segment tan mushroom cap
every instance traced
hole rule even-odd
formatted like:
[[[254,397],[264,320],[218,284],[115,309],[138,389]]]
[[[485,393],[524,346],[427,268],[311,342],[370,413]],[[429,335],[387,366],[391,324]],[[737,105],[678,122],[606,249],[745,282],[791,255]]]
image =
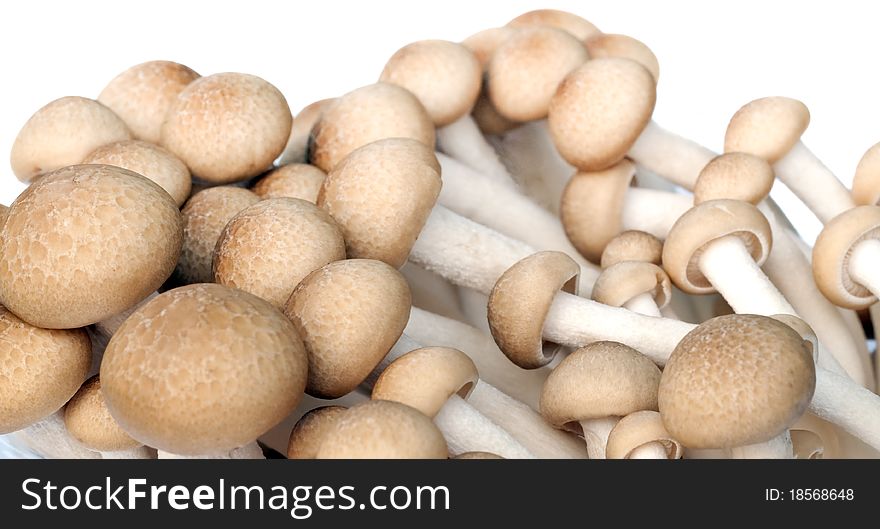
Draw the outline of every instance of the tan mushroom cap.
[[[340,229],[327,213],[310,202],[293,198],[274,198],[261,201],[246,208],[234,216],[223,230],[215,246],[213,261],[214,278],[217,283],[243,290],[262,298],[279,308],[283,308],[294,289],[308,274],[325,265],[345,258],[345,243]]]
[[[650,294],[659,308],[665,307],[671,299],[671,283],[669,277],[663,269],[652,263],[637,261],[622,261],[604,269],[599,276],[593,288],[592,297],[597,302],[616,307],[621,307],[634,298],[642,294]]]
[[[815,369],[813,359],[800,335],[787,325],[768,317],[753,315],[731,315],[714,318],[705,322],[685,336],[672,353],[664,369],[659,390],[659,410],[668,432],[688,448],[728,448],[764,442],[782,433],[805,411],[812,397],[815,386]]]
[[[165,149],[151,143],[137,140],[128,140],[104,145],[91,152],[81,163],[86,164],[105,164],[124,168],[146,177],[159,185],[172,197],[178,206],[182,205],[190,195],[192,182],[189,170],[181,160]]]
[[[0,302],[25,321],[43,328],[71,328],[82,327],[110,317],[131,307],[161,286],[174,269],[181,249],[183,234],[183,219],[171,197],[155,183],[131,171],[107,165],[78,165],[60,169],[42,177],[15,200],[0,233]]]
[[[87,334],[83,329],[65,330],[49,330],[35,327],[21,320],[4,307],[0,306],[0,391],[0,435],[19,430],[45,418],[63,406],[76,392],[88,374],[91,364],[91,344]]]
[[[560,218],[568,238],[582,256],[593,262],[599,262],[604,249],[614,237],[622,232],[622,214],[625,195],[635,174],[635,164],[625,159],[610,168],[594,172],[579,172],[572,176],[563,191],[560,206]]]
[[[854,202],[858,205],[878,205],[880,202],[880,143],[877,143],[868,149],[858,163],[852,185],[852,194]]]
[[[332,263],[311,273],[296,287],[287,303],[284,312],[293,322],[302,337],[309,355],[309,377],[307,391],[310,395],[322,398],[340,397],[355,389],[374,369],[398,340],[408,321],[411,308],[411,294],[405,278],[395,269],[380,261],[360,259],[350,259]]]
[[[99,377],[96,375],[87,380],[67,404],[64,411],[64,421],[67,429],[70,434],[89,449],[104,452],[124,450],[138,447],[143,445],[129,436],[111,416],[103,396]]]
[[[95,100],[80,97],[68,96],[50,102],[31,116],[19,132],[12,146],[10,161],[13,172],[20,181],[27,183],[39,176],[57,169],[79,163],[92,151],[105,144],[131,139],[131,133],[122,120],[111,110]]]
[[[308,152],[310,139],[314,127],[322,115],[323,111],[331,105],[336,99],[328,98],[311,103],[302,109],[295,117],[286,146],[278,161],[280,165],[296,163],[306,164],[309,158]]]
[[[373,400],[354,406],[343,413],[331,426],[326,434],[317,454],[317,459],[446,459],[448,455],[448,447],[442,434],[429,417],[406,405],[397,402],[380,400]]]
[[[518,16],[509,22],[507,26],[518,28],[532,26],[547,26],[567,31],[576,38],[581,41],[585,40],[601,31],[598,28],[588,21],[574,14],[560,10],[548,9],[540,9],[527,12]]]
[[[684,451],[682,445],[666,430],[659,412],[650,410],[644,410],[631,413],[619,421],[609,433],[605,450],[607,459],[629,459],[633,451],[649,443],[660,443],[666,451],[668,459],[681,459]]]
[[[368,144],[354,151],[338,164],[328,175],[316,203],[330,214],[342,229],[346,244],[347,255],[351,258],[364,258],[381,260],[398,269],[404,264],[436,201],[441,188],[440,167],[432,149],[415,140],[403,138],[390,138]]]
[[[482,67],[470,49],[460,44],[442,40],[423,40],[406,45],[395,53],[385,66],[380,76],[380,81],[400,86],[412,92],[424,106],[436,127],[442,127],[451,123],[470,112],[479,94],[482,77]]]
[[[477,32],[463,40],[461,44],[470,50],[479,63],[482,69],[486,69],[496,49],[508,38],[516,32],[514,28],[503,26],[501,27],[491,28]]]
[[[754,205],[738,200],[719,199],[705,202],[692,208],[679,218],[671,229],[664,244],[662,258],[663,266],[676,286],[687,293],[696,294],[714,293],[714,288],[700,270],[698,264],[704,247],[715,240],[728,236],[733,236],[740,239],[758,265],[762,266],[771,251],[772,235],[768,221]]]
[[[663,244],[661,240],[649,233],[637,230],[628,230],[620,233],[609,241],[602,252],[600,262],[603,269],[623,261],[638,261],[660,265],[661,261]]]
[[[290,459],[315,459],[321,443],[334,423],[343,415],[347,408],[342,406],[326,406],[313,409],[301,417],[291,432],[286,456]]]
[[[249,206],[257,203],[260,199],[255,193],[243,188],[228,186],[218,186],[199,191],[188,200],[181,212],[185,223],[182,250],[174,274],[175,280],[183,284],[202,283],[213,282],[213,252],[226,224],[239,212]]]
[[[503,42],[495,51],[487,69],[487,89],[492,103],[502,116],[513,121],[528,121],[544,119],[547,115],[551,100],[563,79],[587,60],[589,56],[583,44],[566,32],[548,27],[533,27],[517,31]]]
[[[801,101],[785,97],[765,97],[753,101],[740,108],[731,119],[725,135],[725,152],[745,152],[763,158],[772,164],[785,156],[798,141],[810,123],[810,112]]]
[[[486,135],[500,135],[519,126],[519,123],[508,119],[501,115],[492,103],[487,93],[487,88],[484,82],[483,87],[472,112],[472,116],[481,132]]]
[[[565,253],[554,251],[543,251],[531,255],[514,264],[500,276],[489,295],[488,308],[488,321],[492,336],[503,353],[515,364],[526,369],[534,369],[545,365],[551,361],[561,346],[543,338],[543,327],[553,299],[559,290],[573,294],[577,292],[580,266]]]
[[[300,199],[315,203],[318,195],[326,177],[325,173],[315,166],[301,163],[293,163],[279,167],[271,171],[261,178],[253,187],[253,192],[262,199],[286,197]]]
[[[799,317],[789,314],[775,314],[770,317],[787,325],[797,332],[801,336],[813,357],[814,362],[818,362],[819,345],[817,336],[812,327]]]
[[[540,411],[546,420],[556,427],[572,427],[579,429],[574,423],[585,420],[628,415],[636,411],[657,409],[657,390],[661,377],[660,369],[649,359],[634,349],[616,342],[599,341],[578,349],[566,357],[550,374],[544,384],[540,400]]]
[[[550,104],[548,118],[549,129],[553,140],[559,152],[568,162],[584,171],[596,171],[608,168],[622,160],[651,119],[656,99],[656,88],[652,74],[638,63],[625,58],[602,58],[589,60],[566,77],[560,85]]]
[[[472,110],[472,116],[483,134],[490,135],[498,135],[515,128],[519,124],[501,115],[492,103],[489,97],[484,75],[479,96]],[[506,39],[517,31],[513,28],[504,26],[481,31],[465,39],[461,44],[471,50],[485,73],[494,52]]]
[[[456,349],[444,347],[425,347],[408,352],[388,365],[376,381],[371,396],[372,400],[389,400],[406,404],[433,418],[451,396],[456,395],[466,399],[473,389],[479,378],[476,366],[467,355]]]
[[[720,155],[711,160],[701,171],[693,191],[695,205],[711,200],[720,199],[728,199],[741,200],[756,205],[769,195],[775,179],[775,174],[771,165],[765,159],[746,153],[733,152]]]
[[[456,455],[451,459],[460,460],[491,460],[506,459],[499,455],[493,453],[480,451],[472,451],[470,452],[466,452]]]
[[[591,58],[601,58],[616,57],[630,59],[640,64],[650,72],[656,83],[659,79],[660,69],[658,59],[648,46],[636,39],[626,35],[618,34],[599,33],[585,39],[584,44]]]
[[[3,225],[5,222],[8,212],[9,208],[7,206],[0,204],[0,230],[2,230]]]
[[[309,358],[293,324],[270,304],[246,292],[215,284],[199,284],[178,288],[161,294],[134,312],[115,333],[107,347],[100,371],[103,394],[111,414],[125,431],[143,444],[180,455],[209,455],[226,452],[251,442],[277,424],[293,411],[301,398],[306,384]]]
[[[326,172],[330,170],[353,151],[372,142],[387,138],[408,138],[416,140],[433,149],[435,142],[435,130],[431,118],[416,96],[407,90],[396,85],[382,82],[362,87],[340,97],[325,109],[312,132],[312,140],[309,151],[310,162]]]
[[[291,132],[292,116],[285,98],[277,88],[259,77],[240,73],[220,73],[198,79],[190,84],[177,96],[162,125],[160,143],[183,160],[195,176],[210,183],[223,184],[246,180],[265,171],[283,151]]]
[[[880,206],[858,206],[837,216],[827,223],[817,239],[812,252],[813,274],[817,287],[833,303],[839,306],[856,310],[866,308],[877,301],[877,297],[866,288],[853,280],[848,271],[850,254],[857,244],[866,240],[880,238]]]
[[[168,111],[181,91],[201,75],[184,65],[169,61],[157,60],[136,65],[126,70],[111,80],[96,99],[111,109],[124,121],[133,134],[134,138],[158,144],[160,138],[160,129]]]

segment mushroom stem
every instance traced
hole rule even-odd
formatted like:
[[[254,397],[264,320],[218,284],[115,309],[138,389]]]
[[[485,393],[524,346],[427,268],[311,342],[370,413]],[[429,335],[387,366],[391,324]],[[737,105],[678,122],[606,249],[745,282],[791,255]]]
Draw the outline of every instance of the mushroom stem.
[[[662,317],[660,310],[650,293],[643,293],[624,303],[623,307],[629,310],[643,315],[655,317]]]
[[[632,450],[627,458],[632,459],[659,459],[661,460],[670,459],[666,448],[660,441],[651,441],[653,442],[646,443]]]
[[[497,454],[507,459],[533,459],[537,457],[514,439],[512,435],[489,420],[472,406],[459,396],[453,395],[446,402],[434,418],[435,423],[442,433],[448,444],[451,455],[474,451],[485,451]]]
[[[793,459],[793,447],[790,434],[787,429],[786,431],[770,440],[760,443],[732,448],[730,451],[731,457],[735,459]]]
[[[157,459],[156,451],[145,446],[140,446],[131,449],[105,452],[104,451],[100,452],[102,459]]]
[[[816,389],[809,409],[818,416],[839,426],[876,449],[880,449],[880,397],[864,387],[858,386],[845,376],[817,366],[816,371]]]
[[[686,189],[693,189],[699,175],[704,166],[716,156],[712,151],[694,142],[664,129],[651,120],[647,125],[633,145],[629,149],[628,156],[640,165]]]
[[[256,442],[251,443],[235,449],[223,454],[189,456],[187,455],[180,455],[158,450],[158,459],[247,459],[251,460],[260,459],[266,459],[262,450]]]
[[[812,211],[821,222],[825,224],[844,211],[852,209],[855,205],[850,192],[837,178],[815,155],[802,141],[798,141],[785,156],[776,162],[773,166],[777,176]]]
[[[456,121],[446,126],[436,129],[436,138],[439,150],[463,164],[484,174],[495,182],[512,187],[513,181],[509,172],[499,159],[497,152],[482,134],[470,113],[466,113]]]
[[[622,212],[622,230],[637,230],[649,233],[660,239],[665,239],[674,223],[687,211],[694,205],[692,196],[636,187],[628,189],[624,198]]]
[[[586,442],[587,450],[590,459],[606,459],[605,450],[610,432],[620,420],[620,417],[609,417],[583,420],[579,422],[583,432],[584,441]]]
[[[876,295],[880,292],[880,274],[877,273],[880,268],[880,240],[874,239],[867,239],[855,245],[849,258],[848,263],[848,271],[853,280]]]

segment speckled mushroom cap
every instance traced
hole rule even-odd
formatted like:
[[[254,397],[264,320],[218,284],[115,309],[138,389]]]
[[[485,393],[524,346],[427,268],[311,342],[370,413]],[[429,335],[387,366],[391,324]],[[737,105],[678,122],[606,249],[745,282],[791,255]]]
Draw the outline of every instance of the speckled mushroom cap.
[[[215,284],[199,284],[177,288],[161,294],[133,313],[114,335],[107,347],[100,371],[103,394],[111,414],[124,430],[143,444],[180,455],[209,455],[226,452],[251,442],[274,426],[293,411],[300,400],[306,383],[308,367],[307,355],[296,329],[284,315],[268,303],[246,292]]]
[[[333,424],[343,415],[347,408],[342,406],[325,406],[311,410],[301,417],[291,432],[288,445],[287,454],[288,459],[315,459],[321,443]]]
[[[310,202],[292,198],[274,198],[261,201],[242,210],[232,218],[223,230],[216,244],[213,261],[214,278],[217,283],[241,289],[263,298],[277,307],[282,308],[299,282],[313,271],[331,262],[345,258],[345,243],[340,229],[328,214]]]
[[[285,197],[302,199],[313,203],[317,202],[317,197],[326,177],[325,173],[316,167],[308,164],[298,163],[293,163],[279,167],[271,171],[261,178],[253,187],[253,192],[262,199]]]
[[[7,206],[0,204],[0,230],[5,222],[6,218],[9,209]]]
[[[579,172],[572,176],[563,191],[560,206],[560,217],[565,233],[574,246],[584,257],[593,262],[599,262],[606,245],[622,231],[622,214],[625,195],[635,174],[635,164],[625,159],[610,168],[594,172]]]
[[[479,451],[472,451],[470,452],[466,452],[456,455],[451,459],[462,460],[489,460],[506,459],[494,453]]]
[[[545,382],[540,399],[540,412],[548,422],[557,427],[572,427],[577,430],[579,426],[572,424],[584,420],[627,415],[636,411],[657,409],[657,390],[661,376],[659,368],[648,358],[632,348],[616,342],[599,341],[578,349],[566,357],[551,373]]]
[[[550,104],[548,118],[550,134],[559,152],[568,162],[584,171],[598,171],[607,168],[621,161],[651,119],[656,99],[656,88],[653,75],[640,64],[625,58],[601,58],[588,61],[568,75],[559,86]]]
[[[313,130],[309,152],[310,162],[328,173],[339,162],[355,150],[370,143],[387,138],[408,138],[416,140],[433,149],[435,138],[434,125],[427,111],[411,92],[394,84],[379,83],[362,87],[340,97],[325,109]]]
[[[105,164],[124,168],[146,177],[159,185],[172,197],[178,206],[182,205],[190,195],[192,180],[189,170],[181,160],[165,149],[154,144],[136,140],[128,140],[104,145],[93,151],[82,160],[82,164]]]
[[[629,459],[631,454],[637,449],[649,443],[660,443],[666,451],[667,459],[678,459],[682,457],[684,451],[682,445],[667,432],[661,417],[658,411],[645,410],[632,413],[621,419],[609,433],[605,450],[607,459]]]
[[[688,448],[727,448],[759,443],[779,435],[805,411],[815,389],[815,371],[813,359],[800,335],[787,325],[768,317],[753,315],[728,315],[708,320],[686,335],[672,353],[664,369],[659,390],[659,410],[668,432]]]
[[[255,193],[243,188],[228,186],[220,186],[201,190],[189,199],[181,212],[185,222],[183,243],[180,257],[174,273],[174,280],[182,284],[213,282],[213,272],[212,268],[213,254],[217,242],[226,224],[240,211],[251,205],[256,204],[260,199]]]
[[[511,27],[503,26],[480,31],[464,39],[461,44],[471,51],[483,70],[486,69],[496,49],[508,38],[514,34],[517,30]]]
[[[817,336],[812,327],[799,317],[789,314],[775,314],[770,317],[787,325],[797,332],[801,336],[813,357],[814,362],[818,362],[819,345]]]
[[[583,41],[591,58],[599,58],[616,57],[630,59],[644,66],[652,75],[656,83],[659,79],[660,70],[657,58],[647,45],[632,37],[620,34],[597,33]]]
[[[48,416],[63,406],[75,393],[87,375],[91,365],[91,345],[87,334],[83,329],[67,330],[49,330],[35,327],[21,320],[4,307],[0,306],[0,361],[0,421],[0,434],[6,434],[26,427]]]
[[[858,163],[852,185],[852,194],[854,202],[858,205],[878,205],[880,202],[880,143],[877,143],[868,149]]]
[[[480,63],[469,49],[461,44],[442,40],[423,40],[406,45],[395,53],[386,64],[380,76],[380,81],[400,86],[412,92],[424,106],[436,127],[442,127],[451,123],[470,112],[478,96],[482,79],[482,69]]]
[[[317,459],[446,459],[448,455],[448,448],[442,434],[429,417],[411,407],[397,402],[380,400],[372,400],[355,406],[349,409],[333,423],[326,434],[317,454]]]
[[[159,143],[161,126],[169,109],[180,92],[193,81],[199,78],[199,74],[184,65],[169,61],[157,60],[136,65],[126,70],[113,79],[102,91],[97,99],[116,113],[127,125],[135,138],[154,143]]]
[[[293,322],[302,337],[309,355],[309,377],[307,391],[310,395],[323,398],[340,397],[355,389],[372,371],[396,343],[407,323],[411,308],[411,293],[404,277],[395,269],[380,261],[360,259],[350,259],[332,263],[311,273],[296,287],[287,303],[284,312]]]
[[[732,199],[745,201],[756,205],[769,195],[775,179],[775,174],[771,165],[764,159],[750,154],[737,152],[730,152],[715,157],[702,169],[693,190],[695,205],[711,200],[720,199]]]
[[[103,452],[124,450],[138,447],[143,445],[129,436],[112,417],[106,405],[101,389],[100,378],[96,375],[87,380],[67,404],[64,411],[64,420],[66,428],[71,435],[89,449]]]
[[[210,183],[223,184],[246,180],[265,171],[282,152],[289,138],[292,124],[292,116],[285,98],[277,88],[259,77],[240,73],[222,73],[200,78],[188,85],[177,97],[168,112],[161,128],[160,143],[183,160],[195,176]]]
[[[665,271],[655,264],[641,261],[622,261],[604,269],[599,276],[593,288],[592,296],[595,301],[619,308],[640,294],[650,294],[659,308],[665,307],[669,303],[671,296],[671,282]]]
[[[509,22],[507,26],[518,28],[532,26],[547,26],[567,31],[569,33],[579,40],[583,41],[595,34],[600,33],[600,30],[594,25],[588,21],[574,14],[560,10],[548,9],[540,9],[527,12],[518,16]]]
[[[573,294],[577,292],[580,266],[565,253],[554,251],[543,251],[531,255],[514,264],[500,276],[489,295],[488,310],[488,321],[492,336],[503,353],[515,364],[526,369],[534,369],[548,364],[559,350],[560,345],[543,339],[543,327],[553,299],[560,290]]]
[[[466,399],[474,388],[479,376],[474,362],[464,353],[456,349],[444,347],[424,347],[406,353],[389,364],[379,377],[374,385],[371,398],[375,400],[389,400],[406,404],[418,410],[429,417],[434,417],[452,395],[457,395]]]
[[[501,134],[516,127],[518,123],[502,116],[494,106],[489,96],[484,74],[479,96],[472,110],[472,116],[481,131],[487,135],[494,135]],[[484,73],[496,49],[509,37],[518,30],[510,27],[504,26],[481,31],[466,38],[461,44],[471,50],[478,61]]]
[[[661,261],[663,243],[660,239],[649,233],[637,230],[628,230],[620,233],[610,240],[602,252],[601,259],[601,268],[606,268],[623,261],[640,261],[660,265]]]
[[[319,194],[317,204],[330,214],[341,228],[346,242],[347,255],[351,258],[364,258],[381,260],[398,269],[404,264],[439,195],[441,184],[439,164],[431,148],[415,140],[403,138],[390,138],[368,144],[352,152],[329,173]]]
[[[676,286],[687,293],[696,294],[714,293],[714,288],[700,270],[698,264],[703,248],[711,242],[726,236],[734,236],[740,239],[758,265],[762,266],[771,251],[772,235],[768,221],[756,207],[749,203],[737,200],[718,199],[704,202],[688,211],[678,219],[671,229],[664,244],[662,258],[663,266]]]
[[[880,206],[857,206],[835,217],[827,223],[817,238],[812,254],[813,274],[817,287],[833,303],[839,306],[856,310],[866,308],[877,301],[877,297],[866,288],[855,281],[849,274],[849,259],[851,252],[859,242],[880,238]]]
[[[96,148],[109,143],[131,139],[131,133],[123,121],[106,106],[92,99],[70,96],[54,100],[33,114],[19,132],[12,146],[10,161],[15,176],[21,181],[26,183],[43,174],[63,167],[79,163]]]
[[[590,58],[586,49],[580,41],[564,31],[548,27],[534,27],[518,30],[498,46],[489,63],[487,70],[487,89],[492,103],[502,116],[513,121],[531,121],[545,118],[552,99],[559,85],[566,76]]]
[[[278,165],[283,165],[295,163],[306,163],[309,158],[308,153],[309,143],[313,128],[326,108],[334,102],[336,98],[328,98],[311,103],[305,107],[295,116],[288,141],[283,152],[278,160]]]
[[[183,220],[172,198],[155,183],[131,171],[107,165],[78,165],[60,169],[42,177],[15,200],[0,234],[0,302],[25,321],[43,328],[72,328],[86,326],[126,310],[157,289],[173,271],[180,253],[183,234]]]
[[[725,135],[724,152],[745,152],[763,158],[772,164],[785,156],[798,141],[810,123],[810,112],[801,101],[785,97],[765,97],[753,101],[740,108],[731,119]]]

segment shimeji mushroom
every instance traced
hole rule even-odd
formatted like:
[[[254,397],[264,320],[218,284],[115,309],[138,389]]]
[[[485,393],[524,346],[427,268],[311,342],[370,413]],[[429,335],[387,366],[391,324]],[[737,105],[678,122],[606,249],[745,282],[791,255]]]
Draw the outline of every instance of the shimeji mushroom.
[[[315,203],[321,187],[326,177],[325,173],[316,167],[305,163],[291,163],[274,169],[259,179],[251,190],[262,199],[286,197],[300,199]]]
[[[539,9],[522,14],[511,20],[507,25],[509,27],[518,28],[536,26],[543,26],[556,28],[568,32],[580,41],[584,41],[601,32],[596,26],[581,17],[571,13],[559,10],[549,9]]]
[[[840,214],[827,223],[817,239],[813,249],[813,269],[816,283],[825,296],[834,303],[842,307],[854,309],[864,309],[875,303],[880,292],[880,274],[878,270],[880,259],[880,206],[858,206]]]
[[[622,261],[603,270],[596,282],[593,289],[593,299],[604,304],[617,307],[623,307],[638,313],[658,317],[662,316],[660,310],[669,303],[671,296],[671,282],[665,271],[657,265],[648,262],[636,261]]]
[[[487,92],[485,78],[485,73],[492,55],[499,45],[507,38],[514,33],[515,29],[507,27],[497,27],[480,31],[464,39],[461,44],[469,49],[474,55],[480,64],[483,72],[483,82],[480,94],[472,111],[472,116],[483,135],[498,135],[509,131],[519,126],[519,124],[503,117],[492,104]]]
[[[644,66],[652,75],[656,83],[659,79],[660,69],[659,62],[656,56],[647,45],[629,35],[603,33],[599,33],[584,39],[584,44],[591,58],[603,58],[614,57],[630,59]]]
[[[320,118],[323,111],[336,99],[330,98],[311,103],[305,107],[295,116],[288,141],[283,152],[277,161],[278,165],[282,166],[292,164],[302,164],[308,161],[309,140],[314,126]]]
[[[302,416],[291,432],[286,456],[290,459],[315,459],[317,455],[320,445],[330,428],[348,408],[340,406],[324,406],[313,409]]]
[[[631,413],[620,420],[609,433],[606,448],[606,459],[680,459],[683,455],[683,448],[680,442],[674,438],[668,432],[663,424],[661,415],[657,411],[645,410]]]
[[[652,234],[638,230],[625,230],[610,240],[603,250],[600,261],[600,265],[604,269],[623,261],[638,261],[660,265],[662,254],[662,241]]]

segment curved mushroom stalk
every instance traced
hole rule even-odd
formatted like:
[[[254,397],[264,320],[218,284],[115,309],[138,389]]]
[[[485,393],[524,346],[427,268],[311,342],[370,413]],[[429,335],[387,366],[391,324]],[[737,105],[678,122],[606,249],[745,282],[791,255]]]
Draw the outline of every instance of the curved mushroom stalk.
[[[587,447],[587,451],[590,459],[606,459],[606,447],[610,433],[622,418],[616,416],[608,417],[593,419],[589,419],[578,421],[585,442]]]
[[[792,438],[788,430],[768,441],[760,443],[732,448],[729,453],[733,459],[792,459],[794,456]]]
[[[686,189],[693,189],[701,170],[717,155],[709,149],[690,140],[664,129],[651,119],[629,149],[627,156],[657,175]]]
[[[475,451],[488,451],[499,455],[507,459],[533,459],[537,457],[518,442],[510,433],[494,424],[472,406],[459,396],[453,395],[446,402],[434,418],[435,423],[443,434],[449,446],[450,453],[455,456],[463,453]]]
[[[265,459],[265,455],[259,445],[255,442],[250,443],[222,454],[190,455],[180,455],[160,450],[158,450],[158,459],[248,459],[252,460],[259,459]]]
[[[634,312],[648,316],[658,317],[662,317],[661,310],[657,305],[652,296],[648,293],[644,293],[638,295],[630,300],[623,304],[623,307]]]
[[[851,193],[802,141],[797,141],[787,154],[773,164],[777,177],[788,186],[815,215],[824,225],[839,214],[855,206]]]
[[[488,142],[479,129],[471,114],[465,114],[449,125],[437,128],[436,135],[438,149],[453,159],[487,176],[497,183],[505,186],[514,187],[515,185],[510,173],[500,159],[493,146]]]

